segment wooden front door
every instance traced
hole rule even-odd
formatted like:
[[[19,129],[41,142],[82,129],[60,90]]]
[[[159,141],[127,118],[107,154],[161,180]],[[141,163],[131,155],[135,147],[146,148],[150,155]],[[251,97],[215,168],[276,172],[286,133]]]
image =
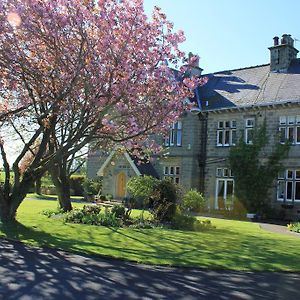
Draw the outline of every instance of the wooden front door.
[[[126,176],[124,172],[120,172],[117,176],[117,182],[116,197],[121,199],[125,197],[126,193]]]

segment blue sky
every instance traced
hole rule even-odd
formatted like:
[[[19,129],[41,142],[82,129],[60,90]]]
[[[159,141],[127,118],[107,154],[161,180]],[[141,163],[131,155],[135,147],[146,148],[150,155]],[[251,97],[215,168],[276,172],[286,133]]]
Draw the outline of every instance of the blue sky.
[[[198,54],[201,58],[200,65],[206,73],[250,66],[262,64],[269,62],[269,52],[268,48],[272,45],[274,36],[280,36],[285,33],[293,35],[291,36],[300,40],[300,0],[209,0],[144,0],[145,11],[150,14],[154,5],[161,7],[168,17],[174,24],[176,29],[182,29],[185,33],[187,40],[181,47],[187,52],[191,51]],[[300,41],[295,43],[295,47],[300,50]]]

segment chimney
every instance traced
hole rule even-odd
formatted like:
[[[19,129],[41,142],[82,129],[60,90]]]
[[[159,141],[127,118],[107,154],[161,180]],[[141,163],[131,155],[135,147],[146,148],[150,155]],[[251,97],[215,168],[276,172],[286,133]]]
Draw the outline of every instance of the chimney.
[[[193,76],[200,77],[202,73],[203,69],[199,67],[199,59],[200,59],[198,55],[195,55],[191,52],[189,52],[188,57],[188,71],[190,76]]]
[[[274,46],[278,46],[279,44],[279,38],[280,37],[276,36],[273,38],[274,42]]]
[[[274,44],[273,46],[269,48],[270,52],[270,71],[275,72],[287,72],[288,69],[291,61],[296,58],[297,58],[297,54],[299,51],[295,48],[294,47],[294,41],[290,34],[283,34],[279,45],[279,37],[276,36],[273,38]]]

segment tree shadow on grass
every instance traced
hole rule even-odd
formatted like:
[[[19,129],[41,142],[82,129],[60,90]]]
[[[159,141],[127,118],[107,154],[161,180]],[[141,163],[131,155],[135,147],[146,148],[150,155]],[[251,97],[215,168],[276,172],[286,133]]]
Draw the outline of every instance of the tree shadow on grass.
[[[202,299],[222,299],[226,300],[233,299],[297,299],[298,292],[296,288],[300,282],[300,275],[294,274],[258,273],[245,273],[230,271],[213,271],[197,269],[150,267],[117,260],[96,259],[83,255],[75,255],[52,249],[45,249],[33,248],[17,242],[11,242],[0,239],[0,264],[1,268],[0,277],[0,294],[5,299],[98,299],[106,298],[113,299]]]
[[[160,263],[184,266],[197,266],[218,269],[226,268],[252,270],[284,270],[300,268],[300,260],[297,249],[294,249],[295,244],[287,244],[285,240],[276,240],[267,237],[263,239],[251,234],[241,236],[238,232],[234,233],[225,229],[212,230],[201,233],[195,233],[173,230],[169,232],[165,230],[134,229],[130,230],[111,228],[104,232],[98,232],[103,236],[100,240],[95,236],[99,233],[89,233],[87,226],[83,235],[82,227],[78,225],[77,234],[74,227],[74,239],[63,235],[64,227],[61,227],[61,232],[53,235],[34,228],[27,227],[20,223],[15,224],[1,227],[3,233],[10,239],[27,241],[31,244],[96,255],[111,256],[150,263]],[[279,243],[274,248],[274,242]],[[81,238],[81,234],[86,237],[85,239]],[[286,251],[277,251],[283,249]]]

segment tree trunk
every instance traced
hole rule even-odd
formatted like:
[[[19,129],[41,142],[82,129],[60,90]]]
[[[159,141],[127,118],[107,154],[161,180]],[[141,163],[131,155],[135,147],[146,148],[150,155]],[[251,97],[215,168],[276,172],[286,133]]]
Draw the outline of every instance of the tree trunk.
[[[57,172],[57,170],[52,169],[50,173],[54,186],[55,186],[59,204],[60,208],[65,212],[70,211],[72,210],[72,206],[70,198],[70,179],[68,175],[66,174],[61,174],[64,173],[62,169],[58,167],[59,168],[59,172]]]
[[[1,199],[0,212],[0,219],[2,223],[6,223],[13,222],[15,221],[16,213],[16,209],[14,209],[12,204],[7,201],[6,201],[3,199]]]
[[[70,196],[70,179],[67,177],[63,178],[61,178],[61,188],[57,189],[58,193],[58,199],[60,206],[61,210],[62,208],[64,212],[73,210],[72,209],[72,206]]]
[[[35,192],[36,194],[41,195],[41,189],[42,181],[40,176],[35,182]]]
[[[13,222],[15,221],[17,209],[25,198],[29,190],[30,186],[32,186],[33,182],[32,178],[33,177],[29,176],[25,178],[24,178],[18,187],[14,187],[11,194],[4,194],[3,192],[1,196],[0,194],[0,218],[2,223],[6,223]]]

